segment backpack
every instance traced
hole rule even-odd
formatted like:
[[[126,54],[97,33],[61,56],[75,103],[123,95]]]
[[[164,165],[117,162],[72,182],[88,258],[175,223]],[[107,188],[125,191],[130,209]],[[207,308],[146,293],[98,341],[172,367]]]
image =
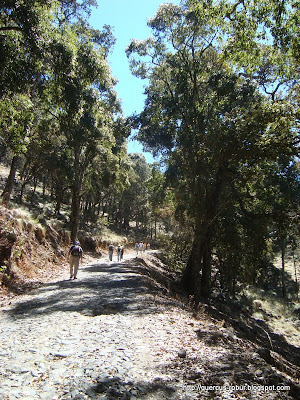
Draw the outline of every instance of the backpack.
[[[70,252],[72,256],[79,256],[81,252],[80,247],[77,245],[75,245],[71,247],[71,251]]]
[[[114,248],[114,246],[113,245],[109,245],[109,250],[111,250],[111,252]]]

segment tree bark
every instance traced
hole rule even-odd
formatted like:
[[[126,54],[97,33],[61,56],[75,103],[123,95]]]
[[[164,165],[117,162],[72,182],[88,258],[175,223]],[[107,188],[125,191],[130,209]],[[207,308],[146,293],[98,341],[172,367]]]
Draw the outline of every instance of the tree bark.
[[[213,234],[214,227],[218,213],[222,189],[224,183],[225,169],[220,167],[217,173],[214,186],[207,195],[205,201],[205,210],[204,214],[196,214],[196,226],[192,248],[187,264],[187,266],[182,278],[182,284],[188,292],[194,296],[194,300],[197,304],[201,298],[209,298],[211,294],[211,266],[213,242]]]
[[[191,252],[188,261],[187,266],[182,279],[182,284],[189,293],[193,295],[196,303],[198,303],[201,298],[209,298],[211,293],[211,245],[212,239],[209,230],[204,230],[200,233],[196,233],[194,238]]]
[[[6,205],[9,203],[11,197],[12,189],[13,191],[14,182],[16,174],[18,162],[19,160],[19,156],[15,155],[12,159],[9,176],[8,176],[7,180],[6,185],[2,194],[2,202],[5,206]]]
[[[81,182],[82,180],[80,176],[79,154],[79,150],[75,150],[74,165],[74,175],[72,191],[71,215],[70,217],[71,227],[71,239],[73,243],[77,239],[79,227],[80,215],[80,200]]]
[[[282,266],[281,270],[282,288],[282,294],[283,298],[286,298],[286,294],[285,277],[285,243],[284,239],[282,239],[281,248],[281,262]]]
[[[293,248],[292,258],[293,257],[294,272],[295,280],[296,292],[296,296],[297,300],[299,299],[298,294],[299,290],[299,286],[297,274],[297,270],[295,256],[295,252]]]
[[[72,194],[71,212],[71,216],[70,221],[71,219],[71,239],[73,243],[77,239],[79,227],[80,213],[80,195],[79,188],[74,181],[73,193]]]

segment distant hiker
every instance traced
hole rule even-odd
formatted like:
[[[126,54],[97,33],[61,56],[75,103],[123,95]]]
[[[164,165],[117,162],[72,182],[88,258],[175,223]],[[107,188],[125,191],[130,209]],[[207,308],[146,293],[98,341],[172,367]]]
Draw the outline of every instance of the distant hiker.
[[[143,254],[146,250],[146,243],[143,243],[143,248],[142,246]]]
[[[139,250],[142,254],[143,248],[143,244],[142,240],[139,244]]]
[[[138,256],[139,250],[139,244],[136,242],[134,247],[136,251],[136,256]]]
[[[111,243],[108,247],[109,261],[112,261],[114,248],[114,245]]]
[[[147,243],[147,244],[146,248],[148,252],[150,249],[150,243]]]
[[[118,262],[122,260],[122,255],[123,245],[122,247],[119,243],[117,250],[117,254]]]
[[[125,250],[123,244],[121,247],[121,261],[123,258],[124,252]]]
[[[70,269],[70,279],[77,279],[77,275],[80,259],[82,263],[83,252],[82,247],[81,249],[79,241],[74,241],[74,243],[70,248],[68,253]]]

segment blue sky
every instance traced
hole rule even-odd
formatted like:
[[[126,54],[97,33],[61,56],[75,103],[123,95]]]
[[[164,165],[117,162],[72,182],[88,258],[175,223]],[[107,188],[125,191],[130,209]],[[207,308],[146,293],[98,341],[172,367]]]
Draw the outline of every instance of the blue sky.
[[[146,82],[131,75],[127,58],[125,52],[126,47],[130,44],[131,39],[144,39],[151,35],[151,30],[147,26],[147,19],[154,16],[160,5],[164,3],[172,3],[179,4],[180,0],[98,0],[98,8],[93,8],[90,20],[90,24],[96,29],[100,29],[106,24],[112,26],[116,42],[113,53],[109,57],[109,61],[112,71],[113,76],[117,78],[119,82],[116,87],[119,97],[122,101],[122,105],[125,116],[140,112],[143,108],[145,98],[143,93]],[[143,152],[142,146],[137,141],[128,141],[128,152]],[[153,156],[149,153],[144,153],[148,162],[153,162]]]

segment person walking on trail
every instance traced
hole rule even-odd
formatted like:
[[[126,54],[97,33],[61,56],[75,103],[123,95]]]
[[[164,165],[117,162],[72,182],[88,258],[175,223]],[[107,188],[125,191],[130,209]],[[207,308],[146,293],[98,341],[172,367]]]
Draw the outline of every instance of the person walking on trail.
[[[122,260],[122,253],[123,245],[122,247],[119,243],[117,250],[117,254],[118,262]]]
[[[111,242],[110,245],[109,244],[108,249],[109,261],[112,261],[113,257],[114,246]]]
[[[74,241],[74,244],[72,244],[69,250],[68,254],[70,269],[70,279],[77,279],[77,275],[79,266],[80,259],[82,263],[83,251],[80,245],[79,241]]]
[[[134,247],[136,251],[136,256],[138,256],[139,252],[139,244],[136,242]]]
[[[124,252],[125,250],[123,244],[121,247],[121,260],[123,260]]]
[[[139,244],[139,250],[141,254],[143,251],[143,243],[142,240]]]

